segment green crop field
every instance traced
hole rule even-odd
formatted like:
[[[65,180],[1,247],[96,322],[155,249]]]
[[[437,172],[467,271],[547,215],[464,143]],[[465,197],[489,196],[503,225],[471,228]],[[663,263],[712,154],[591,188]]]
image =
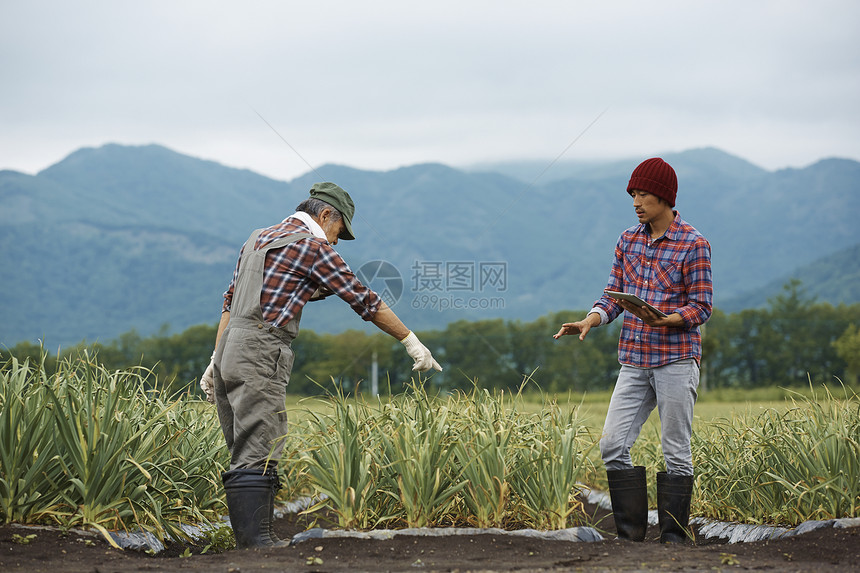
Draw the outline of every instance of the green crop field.
[[[287,486],[282,497],[312,496],[335,514],[342,528],[360,528],[460,525],[555,529],[588,522],[576,493],[584,486],[603,488],[605,477],[596,450],[609,394],[555,397],[536,393],[513,394],[473,387],[470,391],[436,395],[414,381],[405,392],[384,398],[350,397],[336,392],[325,398],[289,400],[291,428],[279,470]],[[0,511],[1,521],[109,530],[139,528],[159,536],[183,537],[182,524],[216,524],[226,511],[219,477],[228,460],[214,408],[189,393],[170,394],[153,390],[143,369],[109,371],[86,355],[64,361],[53,375],[30,363],[12,359],[0,367]],[[696,478],[693,514],[717,519],[793,526],[805,520],[860,516],[860,399],[851,389],[812,389],[788,398],[744,401],[736,395],[704,395],[697,408],[692,445]],[[656,412],[646,425],[631,455],[652,473],[663,468]]]

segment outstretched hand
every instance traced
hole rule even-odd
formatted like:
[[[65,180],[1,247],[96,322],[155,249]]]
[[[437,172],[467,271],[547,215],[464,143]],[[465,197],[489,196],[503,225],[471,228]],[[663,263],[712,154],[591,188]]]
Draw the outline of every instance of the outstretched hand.
[[[560,330],[552,337],[556,339],[566,335],[572,335],[579,334],[579,339],[584,340],[591,327],[590,323],[586,320],[570,323],[563,323]]]
[[[433,357],[430,351],[420,342],[415,334],[410,331],[409,335],[401,341],[404,345],[409,355],[414,360],[413,371],[424,372],[431,369],[442,371],[441,367]]]
[[[590,330],[595,327],[600,325],[601,321],[600,315],[595,312],[590,312],[583,320],[570,323],[563,323],[560,329],[553,337],[556,339],[566,335],[572,335],[579,334],[579,339],[584,340]]]

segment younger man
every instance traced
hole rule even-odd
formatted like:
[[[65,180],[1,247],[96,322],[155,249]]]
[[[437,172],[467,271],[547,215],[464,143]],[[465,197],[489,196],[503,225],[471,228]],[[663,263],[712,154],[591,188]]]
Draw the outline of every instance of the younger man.
[[[614,260],[606,290],[634,294],[667,315],[603,294],[583,320],[564,324],[554,337],[577,334],[583,341],[590,329],[609,323],[625,311],[618,349],[621,368],[610,403],[600,444],[601,453],[607,472],[614,517],[619,538],[643,541],[647,527],[647,492],[644,466],[634,467],[629,452],[654,407],[658,407],[666,472],[657,473],[657,495],[661,542],[682,542],[686,539],[693,482],[693,470],[690,444],[693,410],[697,395],[701,342],[699,327],[709,319],[712,309],[712,284],[709,242],[674,210],[678,180],[673,168],[660,158],[652,158],[643,162],[634,170],[627,186],[639,224],[626,230],[616,243]]]

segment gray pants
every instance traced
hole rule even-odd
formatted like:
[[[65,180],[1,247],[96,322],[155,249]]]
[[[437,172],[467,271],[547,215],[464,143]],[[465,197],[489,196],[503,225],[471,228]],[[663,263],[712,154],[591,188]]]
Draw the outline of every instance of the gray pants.
[[[230,469],[257,468],[271,463],[276,467],[281,457],[288,428],[285,400],[294,357],[290,345],[276,336],[268,335],[265,330],[238,328],[234,327],[225,329],[223,343],[216,354],[216,379],[215,388],[217,408],[222,429],[231,457]]]
[[[657,407],[661,422],[661,441],[667,472],[676,475],[693,475],[691,444],[693,408],[696,400],[699,380],[699,368],[696,360],[688,359],[655,368],[639,368],[622,365],[611,399],[600,444],[601,457],[607,470],[629,469],[633,467],[630,450],[653,409]]]
[[[256,468],[280,461],[288,428],[285,406],[286,390],[294,360],[290,342],[298,335],[301,310],[282,328],[264,323],[260,303],[266,252],[311,236],[305,233],[286,236],[273,241],[261,249],[253,250],[262,229],[254,231],[244,245],[236,279],[229,323],[223,333],[214,358],[214,380],[216,404],[223,434],[231,454],[230,470]]]

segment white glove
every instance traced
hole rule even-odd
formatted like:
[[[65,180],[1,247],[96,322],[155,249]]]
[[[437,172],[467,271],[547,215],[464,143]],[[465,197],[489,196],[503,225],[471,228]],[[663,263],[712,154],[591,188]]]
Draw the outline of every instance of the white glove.
[[[215,402],[214,387],[214,352],[209,364],[200,380],[200,387],[206,395],[207,401],[214,404]]]
[[[438,363],[433,357],[430,351],[422,344],[414,333],[410,331],[409,335],[400,342],[404,345],[410,357],[415,361],[412,370],[422,372],[426,371],[433,368],[440,372],[442,369]]]

